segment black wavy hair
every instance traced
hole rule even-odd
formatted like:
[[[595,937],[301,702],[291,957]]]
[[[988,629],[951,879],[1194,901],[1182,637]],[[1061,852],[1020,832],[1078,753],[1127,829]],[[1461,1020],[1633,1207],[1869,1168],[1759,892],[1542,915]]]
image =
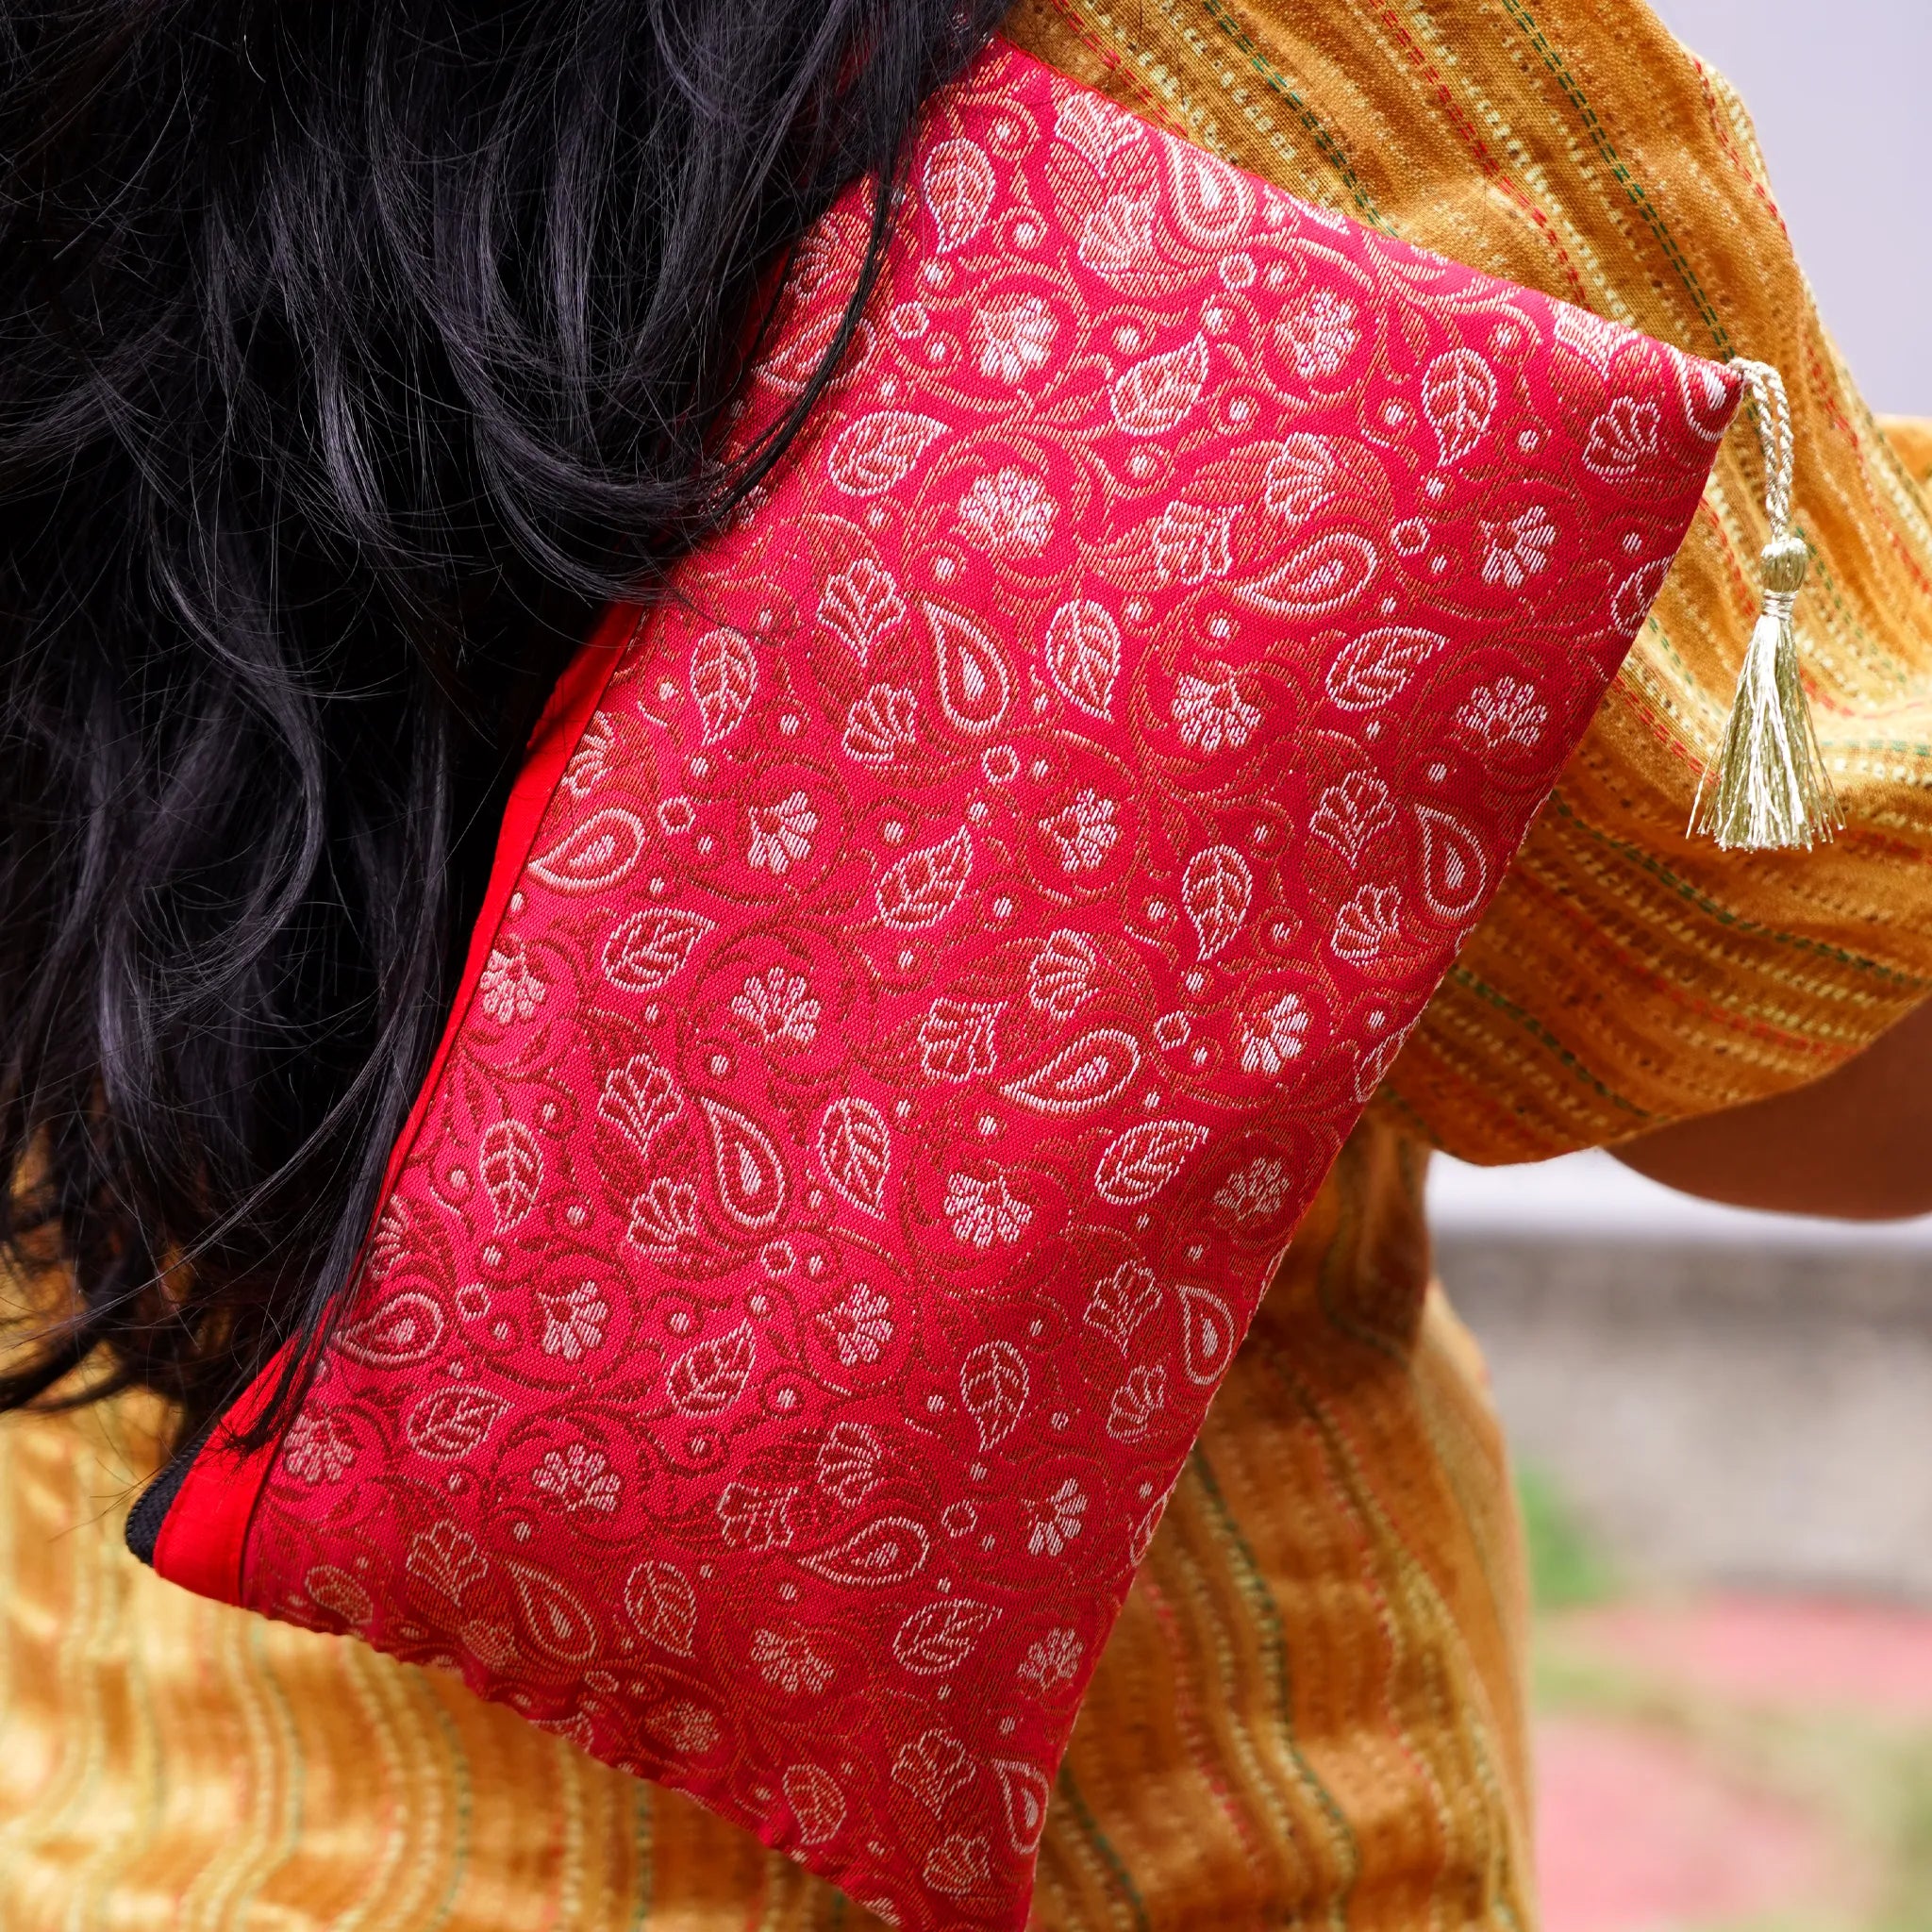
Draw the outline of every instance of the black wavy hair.
[[[324,1333],[352,1274],[389,1152],[433,1049],[516,758],[551,683],[608,597],[641,593],[746,490],[784,440],[726,470],[716,433],[791,247],[842,186],[874,179],[874,243],[847,325],[877,263],[896,166],[922,102],[984,42],[1000,0],[0,0],[0,1246],[17,1303],[0,1408],[150,1386],[174,1403],[184,1436],[219,1412],[288,1336]]]

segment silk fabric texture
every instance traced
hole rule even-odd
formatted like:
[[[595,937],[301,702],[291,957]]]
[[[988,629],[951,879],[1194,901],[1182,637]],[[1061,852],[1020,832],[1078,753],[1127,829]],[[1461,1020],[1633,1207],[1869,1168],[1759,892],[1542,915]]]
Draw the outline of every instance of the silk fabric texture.
[[[1649,628],[1454,978],[1310,1211],[1219,1398],[1102,1661],[1048,1816],[1034,1917],[1039,1925],[1152,1927],[1264,1918],[1360,1927],[1534,1923],[1522,1699],[1524,1598],[1504,1462],[1474,1353],[1428,1281],[1420,1201],[1426,1136],[1491,1160],[1585,1144],[1812,1077],[1922,997],[1928,978],[1924,717],[1932,682],[1932,527],[1916,487],[1932,438],[1897,425],[1918,470],[1893,457],[1835,356],[1790,254],[1746,118],[1730,92],[1635,5],[1207,5],[1021,8],[1008,25],[1022,45],[1287,188],[1707,355],[1722,340],[1784,369],[1799,426],[1798,515],[1816,559],[1798,622],[1849,830],[1829,852],[1783,860],[1720,855],[1680,836],[1752,618],[1760,488],[1749,438],[1737,429]],[[0,1923],[8,1926],[803,1927],[858,1922],[838,1894],[686,1801],[603,1769],[441,1675],[188,1597],[140,1570],[119,1547],[126,1485],[153,1465],[153,1413],[132,1399],[95,1416],[11,1424],[0,1439]]]

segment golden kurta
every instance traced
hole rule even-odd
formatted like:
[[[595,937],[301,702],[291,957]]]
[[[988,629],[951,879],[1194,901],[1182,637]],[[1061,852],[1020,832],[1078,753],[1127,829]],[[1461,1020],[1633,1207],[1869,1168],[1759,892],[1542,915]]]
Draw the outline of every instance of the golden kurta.
[[[1905,424],[1881,436],[1817,322],[1740,106],[1633,0],[1268,0],[1021,1],[1008,29],[1025,47],[1292,192],[1707,355],[1749,354],[1784,370],[1799,432],[1798,523],[1814,554],[1798,620],[1823,741],[1850,824],[1831,849],[1807,855],[1728,855],[1682,836],[1755,612],[1761,486],[1755,438],[1735,433],[1640,645],[1491,912],[1307,1218],[1214,1409],[1095,1678],[1049,1816],[1034,1923],[1069,1929],[1298,1923],[1357,1931],[1534,1925],[1521,1667],[1524,1607],[1506,1467],[1474,1349],[1429,1282],[1420,1189],[1428,1142],[1491,1160],[1589,1145],[1817,1076],[1932,988],[1932,433]],[[126,1488],[151,1465],[150,1414],[126,1401],[90,1418],[21,1420],[0,1429],[0,1932],[75,1927],[489,1932],[858,1925],[864,1913],[688,1802],[608,1771],[448,1679],[171,1590],[122,1552]]]

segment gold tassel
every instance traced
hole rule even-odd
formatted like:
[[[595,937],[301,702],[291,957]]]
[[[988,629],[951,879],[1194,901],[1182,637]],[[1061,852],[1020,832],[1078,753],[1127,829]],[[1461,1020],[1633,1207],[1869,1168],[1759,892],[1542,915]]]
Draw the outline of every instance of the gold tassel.
[[[1759,558],[1764,600],[1750,639],[1721,749],[1699,786],[1690,829],[1707,834],[1727,850],[1807,849],[1843,824],[1842,817],[1821,753],[1800,673],[1792,610],[1809,563],[1807,544],[1790,526],[1794,451],[1788,402],[1779,374],[1769,365],[1738,358],[1733,363],[1751,388],[1766,468],[1765,503],[1772,534]]]

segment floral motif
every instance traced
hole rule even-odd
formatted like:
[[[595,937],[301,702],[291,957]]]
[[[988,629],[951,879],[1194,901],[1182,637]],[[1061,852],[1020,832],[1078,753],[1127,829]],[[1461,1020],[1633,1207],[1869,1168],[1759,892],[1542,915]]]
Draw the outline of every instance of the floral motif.
[[[1289,1062],[1302,1055],[1311,1023],[1304,1002],[1293,992],[1284,992],[1259,1013],[1249,1016],[1243,1023],[1241,1061],[1244,1073],[1274,1075],[1283,1072]]]
[[[521,939],[511,938],[499,947],[492,948],[478,982],[478,1002],[485,1016],[502,1026],[531,1020],[545,998],[546,988],[530,968],[526,950]]]
[[[831,1681],[831,1666],[801,1630],[762,1627],[753,1632],[749,1653],[752,1664],[764,1680],[788,1695],[817,1694]]]
[[[1042,1694],[1074,1679],[1084,1656],[1084,1648],[1076,1633],[1071,1628],[1056,1627],[1031,1644],[1018,1670],[1018,1675]]]
[[[1218,676],[1210,678],[1185,672],[1177,678],[1170,710],[1183,744],[1209,758],[1224,748],[1239,749],[1245,745],[1259,723],[1262,711],[1242,695],[1236,675],[1224,667]]]
[[[792,863],[806,858],[810,848],[810,838],[819,824],[805,791],[797,789],[774,805],[750,808],[751,836],[745,861],[755,869],[765,869],[776,875],[785,874]]]
[[[976,312],[970,338],[975,365],[983,376],[1010,385],[1017,385],[1049,362],[1058,325],[1047,302],[1038,295],[1026,294]]]
[[[1510,744],[1529,749],[1537,744],[1549,720],[1549,709],[1527,682],[1506,674],[1489,685],[1476,687],[1456,715],[1458,727],[1491,748]]]
[[[609,1307],[594,1281],[582,1280],[562,1293],[540,1291],[538,1299],[544,1322],[541,1344],[543,1354],[575,1363],[600,1345],[610,1315]]]
[[[555,1498],[568,1511],[591,1509],[608,1514],[617,1509],[621,1489],[620,1477],[609,1469],[607,1455],[578,1441],[546,1453],[529,1478],[534,1488]]]
[[[333,1415],[325,1410],[306,1410],[297,1417],[285,1439],[282,1453],[283,1464],[297,1480],[312,1486],[339,1480],[355,1458],[354,1444],[341,1430]]]
[[[1484,582],[1515,589],[1545,569],[1557,534],[1545,510],[1535,506],[1506,521],[1483,519],[1479,525],[1486,548],[1480,572]]]
[[[1117,803],[1090,789],[1082,789],[1069,804],[1043,823],[1042,828],[1058,849],[1060,868],[1071,874],[1092,870],[1103,864],[1120,834],[1115,819]]]
[[[958,522],[959,533],[976,546],[998,556],[1036,556],[1045,549],[1052,534],[1058,507],[1039,478],[1016,467],[1008,466],[975,480],[959,501]]]
[[[1003,1176],[976,1177],[956,1172],[947,1177],[943,1208],[958,1238],[980,1249],[1018,1241],[1032,1218],[1032,1208],[1010,1191]]]
[[[1304,378],[1330,378],[1338,373],[1352,353],[1360,336],[1357,324],[1359,311],[1356,303],[1327,288],[1317,288],[1279,324],[1280,335],[1297,374]]]
[[[1214,1205],[1237,1223],[1266,1221],[1276,1215],[1294,1191],[1296,1180],[1287,1161],[1275,1157],[1258,1156],[1231,1175],[1214,1194]]]
[[[862,1283],[855,1283],[841,1302],[819,1314],[816,1320],[844,1367],[876,1363],[891,1341],[896,1327],[891,1317],[891,1303],[887,1297]]]
[[[1048,1496],[1024,1499],[1023,1507],[1028,1521],[1026,1546],[1029,1555],[1057,1557],[1082,1533],[1089,1499],[1074,1477],[1066,1477]]]
[[[788,1043],[807,1047],[815,1040],[822,1004],[809,995],[806,979],[774,965],[761,976],[755,974],[744,980],[742,991],[730,1001],[730,1010],[767,1044]]]

